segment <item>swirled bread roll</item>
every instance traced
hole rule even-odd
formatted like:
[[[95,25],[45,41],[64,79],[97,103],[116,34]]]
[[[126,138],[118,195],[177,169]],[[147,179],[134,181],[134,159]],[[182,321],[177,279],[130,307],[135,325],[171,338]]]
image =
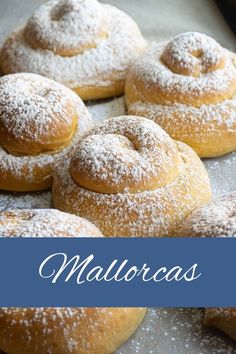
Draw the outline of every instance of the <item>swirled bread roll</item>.
[[[129,114],[143,116],[153,120],[158,124],[174,139],[182,141],[192,147],[200,157],[213,157],[223,155],[236,149],[236,77],[235,54],[222,47],[213,39],[203,34],[194,32],[189,32],[178,35],[167,43],[153,44],[143,56],[132,65],[127,78],[125,91]]]
[[[146,44],[137,25],[130,17],[120,10],[112,6],[100,3],[96,0],[50,0],[40,6],[30,18],[25,26],[10,35],[3,46],[0,56],[0,66],[3,73],[31,72],[48,77],[63,84],[76,91],[83,100],[104,98],[122,94],[124,90],[124,84],[130,64],[145,48]]]
[[[93,127],[93,121],[85,106],[79,97],[72,91],[62,85],[44,77],[34,74],[23,73],[8,75],[0,78],[0,189],[11,191],[36,191],[50,188],[52,183],[52,173],[55,166],[72,155],[78,142],[84,134]]]
[[[56,208],[85,217],[91,221],[100,228],[104,235],[127,236],[170,236],[175,235],[179,223],[197,208],[211,199],[211,191],[208,176],[202,163],[192,149],[182,143],[172,140],[157,124],[145,118],[129,116],[123,116],[106,120],[79,143],[78,148],[70,163],[66,162],[63,167],[55,170],[53,182],[53,201]]]
[[[232,192],[232,193],[222,196],[205,205],[191,214],[183,223],[180,228],[178,232],[179,236],[188,237],[236,237],[236,192]]]

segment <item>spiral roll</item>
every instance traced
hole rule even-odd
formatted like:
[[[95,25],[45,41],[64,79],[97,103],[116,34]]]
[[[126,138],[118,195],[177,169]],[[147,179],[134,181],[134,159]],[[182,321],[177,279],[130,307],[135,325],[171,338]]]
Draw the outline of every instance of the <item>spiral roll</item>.
[[[153,120],[163,128],[173,138],[184,142],[191,146],[201,157],[211,157],[223,155],[236,149],[236,117],[235,113],[236,105],[236,78],[235,55],[222,47],[213,39],[201,33],[190,32],[181,34],[167,43],[155,44],[131,67],[126,84],[126,99],[129,110],[129,114],[143,116]]]
[[[77,151],[71,161],[55,171],[53,187],[53,201],[56,208],[73,213],[87,218],[100,228],[104,235],[127,236],[171,236],[175,234],[179,223],[198,206],[203,204],[211,198],[211,192],[207,174],[201,162],[192,150],[182,143],[173,141],[162,129],[153,122],[145,118],[129,116],[123,116],[107,120],[93,131],[79,143]]]
[[[118,95],[124,93],[124,84],[130,64],[147,46],[137,25],[130,17],[120,10],[109,5],[102,4],[95,0],[50,0],[41,5],[30,18],[23,28],[12,33],[5,42],[0,54],[0,70],[5,74],[21,72],[31,72],[45,76],[61,83],[77,92],[83,100],[99,99]]]

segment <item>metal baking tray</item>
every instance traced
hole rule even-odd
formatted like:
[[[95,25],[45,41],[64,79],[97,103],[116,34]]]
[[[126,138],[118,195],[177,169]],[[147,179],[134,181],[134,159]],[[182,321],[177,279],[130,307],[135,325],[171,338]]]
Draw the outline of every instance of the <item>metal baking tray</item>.
[[[204,328],[202,324],[203,309],[191,309],[173,308],[167,309],[159,308],[149,310],[145,320],[136,333],[116,354],[231,354],[236,353],[236,344],[217,330]],[[105,1],[123,9],[135,19],[148,39],[161,41],[184,31],[198,31],[206,33],[218,40],[222,45],[232,50],[236,50],[236,40],[214,2],[210,0],[109,0]],[[210,177],[214,196],[218,196],[236,189],[236,152],[223,157],[209,160],[203,160]],[[23,24],[35,8],[45,1],[42,0],[0,0],[0,43],[15,28]],[[50,192],[16,194],[0,192],[0,211],[11,207],[18,208],[47,208],[52,206]],[[122,97],[100,102],[93,102],[86,104],[97,123],[102,120],[113,116],[125,114],[124,98]]]

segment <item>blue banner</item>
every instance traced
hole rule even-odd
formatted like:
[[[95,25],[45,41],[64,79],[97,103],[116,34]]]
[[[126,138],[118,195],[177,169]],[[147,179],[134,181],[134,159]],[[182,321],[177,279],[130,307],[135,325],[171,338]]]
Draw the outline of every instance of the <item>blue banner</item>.
[[[53,307],[70,306],[98,307],[103,306],[194,307],[236,306],[236,284],[235,279],[236,259],[235,255],[236,239],[231,238],[215,239],[180,238],[176,239],[138,238],[11,238],[0,238],[0,306],[38,307],[45,306]]]

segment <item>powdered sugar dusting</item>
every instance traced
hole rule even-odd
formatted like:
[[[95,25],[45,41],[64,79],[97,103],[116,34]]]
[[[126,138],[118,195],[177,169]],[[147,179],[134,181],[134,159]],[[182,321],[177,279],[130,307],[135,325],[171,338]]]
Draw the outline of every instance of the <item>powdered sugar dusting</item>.
[[[52,209],[30,209],[16,210],[10,209],[0,214],[0,235],[4,237],[63,237],[67,236],[72,237],[80,237],[103,236],[96,227],[86,220],[76,216],[65,213]]]
[[[124,191],[129,192],[137,192],[161,187],[174,179],[179,172],[179,165],[180,161],[177,147],[171,138],[159,127],[150,120],[143,118],[128,116],[122,116],[107,120],[97,128],[91,132],[89,136],[80,142],[75,156],[71,162],[70,170],[75,180],[82,186],[89,189],[92,185],[92,190],[105,193],[115,193]]]
[[[53,0],[47,2],[41,6],[35,12],[29,20],[24,31],[24,37],[33,48],[38,46],[42,49],[47,49],[52,51],[57,54],[67,56],[67,54],[72,55],[80,54],[87,49],[96,47],[98,43],[109,35],[108,28],[107,17],[110,21],[106,7],[102,6],[98,1],[94,0]]]
[[[223,48],[211,38],[199,33],[187,32],[176,37],[168,43],[160,44],[154,44],[135,64],[131,69],[127,79],[126,88],[126,97],[130,114],[148,117],[161,126],[173,138],[184,142],[191,146],[200,157],[211,157],[223,155],[236,149],[236,78],[235,55]]]
[[[51,192],[48,191],[32,193],[12,193],[1,191],[0,194],[0,211],[4,211],[5,210],[14,208],[17,209],[24,209],[51,208],[52,206],[51,196]]]
[[[8,209],[17,208],[21,209],[30,208],[52,208],[51,192],[24,193],[10,193],[1,191],[0,194],[0,211]],[[124,97],[114,99],[105,101],[101,103],[95,102],[87,104],[87,107],[92,116],[94,122],[99,124],[99,121],[113,116],[117,116],[121,115],[125,112],[124,101]],[[84,125],[82,129],[87,129],[89,128],[86,121],[84,121]]]
[[[180,308],[176,309],[172,308],[162,308],[160,309],[150,309],[143,324],[133,337],[130,342],[117,351],[117,354],[155,354],[159,353],[178,354],[182,353],[187,354],[236,354],[235,343],[222,333],[213,329],[205,327],[203,323],[204,310],[195,308]]]
[[[177,354],[181,353],[192,354],[235,354],[235,344],[226,336],[220,332],[203,326],[203,310],[197,309],[178,309],[150,309],[143,324],[129,342],[117,351],[117,354],[156,354],[158,350],[170,354]],[[216,196],[236,189],[235,171],[236,155],[231,154],[221,158],[208,160],[203,161],[209,174],[214,195]],[[51,208],[51,192],[31,193],[14,193],[0,192],[0,210],[12,208]],[[90,103],[87,106],[95,122],[114,116],[123,115],[125,111],[123,97],[113,100],[107,100],[100,103],[96,102]],[[69,343],[73,344],[73,340],[67,338]]]
[[[235,177],[236,171],[236,154],[235,152],[219,158],[213,159],[208,159],[202,160],[208,172],[214,197],[219,197],[219,196],[236,190],[236,181]]]
[[[216,103],[223,101],[226,98],[231,98],[236,89],[236,76],[235,59],[234,55],[225,49],[221,48],[224,58],[224,64],[212,71],[201,73],[196,77],[189,75],[181,75],[172,71],[162,60],[162,56],[168,43],[160,44],[154,43],[145,53],[141,58],[139,58],[131,68],[126,85],[126,90],[127,100],[129,104],[139,101],[146,103],[165,104],[181,103],[198,107],[203,104]],[[179,58],[179,66],[185,68],[185,62],[189,61],[184,57]],[[202,47],[206,47],[209,41],[207,36],[201,34],[201,38],[203,38],[203,42],[208,42]],[[188,37],[190,35],[198,38],[199,33],[187,33],[182,35]],[[186,55],[194,49],[190,47],[185,55]],[[218,52],[218,45],[215,51]]]
[[[108,118],[125,115],[126,111],[125,106],[125,101],[123,96],[120,96],[122,97],[106,100],[105,100],[98,102],[89,102],[87,103],[87,107],[92,117],[96,124],[100,123],[104,120]]]
[[[220,332],[204,328],[202,324],[203,310],[195,309],[154,309],[149,312],[143,325],[126,345],[119,350],[117,354],[158,354],[156,352],[172,354],[232,354],[236,352],[235,344]],[[123,5],[128,7],[133,14],[139,18],[146,33],[153,38],[160,38],[169,36],[187,29],[197,28],[216,35],[233,49],[235,45],[235,39],[222,20],[212,2],[204,1],[200,7],[199,1],[186,1],[178,2],[150,2],[154,11],[150,12],[149,6],[143,5],[137,6],[137,1],[131,2],[123,1]],[[203,161],[209,174],[214,195],[216,196],[236,189],[235,173],[236,169],[236,154],[231,154],[221,158]],[[0,210],[11,207],[21,208],[42,207],[47,208],[51,206],[51,192],[24,194],[20,193],[16,194],[0,192]],[[119,104],[119,99],[89,106],[90,111],[96,120],[125,114],[123,104]],[[1,38],[9,32],[8,27],[15,27],[15,22],[25,17],[25,11],[36,4],[21,1],[22,8],[13,9],[6,6],[9,16],[3,20],[0,30]],[[145,12],[140,14],[140,7]],[[176,15],[173,17],[173,10]]]
[[[126,78],[128,67],[134,59],[145,46],[145,42],[135,22],[127,15],[121,11],[109,5],[101,5],[107,13],[104,20],[109,22],[108,37],[100,41],[96,44],[96,48],[92,48],[83,52],[83,54],[68,56],[67,57],[54,54],[52,51],[43,49],[34,49],[25,41],[24,30],[13,33],[8,39],[1,52],[1,61],[4,65],[3,72],[34,72],[51,78],[72,88],[87,86],[91,87],[98,86],[103,87],[115,82]],[[93,16],[97,16],[96,12]],[[66,1],[71,2],[71,0]]]
[[[176,37],[171,41],[167,45],[162,55],[162,59],[169,68],[173,71],[177,73],[189,76],[193,76],[197,77],[201,74],[206,74],[204,73],[210,72],[220,67],[224,66],[225,57],[225,53],[223,49],[215,40],[203,34],[195,32],[186,32],[188,33],[181,34]]]
[[[1,128],[7,133],[14,136],[15,139],[22,139],[27,142],[35,142],[45,144],[54,139],[60,140],[60,135],[58,138],[58,130],[68,131],[73,130],[73,121],[76,114],[74,107],[75,98],[72,93],[61,85],[53,81],[35,74],[17,74],[4,76],[0,80],[0,114]]]
[[[234,192],[222,197],[216,199],[199,210],[195,212],[185,221],[183,226],[179,232],[180,235],[184,235],[188,236],[190,235],[198,237],[202,236],[209,237],[236,237],[236,192]]]
[[[66,88],[45,78],[42,78],[37,75],[31,74],[18,74],[11,76],[6,76],[1,79],[3,83],[0,101],[0,110],[4,111],[1,118],[11,133],[21,137],[24,132],[29,139],[36,140],[52,135],[58,124],[57,115],[59,114],[60,123],[67,125],[75,116],[78,120],[77,127],[69,145],[60,151],[55,153],[43,153],[34,155],[22,156],[16,156],[9,153],[0,146],[1,163],[0,170],[2,177],[11,175],[16,179],[26,181],[32,184],[35,180],[35,169],[41,170],[42,178],[48,179],[52,178],[52,171],[55,165],[60,163],[60,161],[72,156],[78,142],[85,133],[93,126],[93,122],[81,99],[74,93]],[[48,108],[48,103],[38,104],[38,97],[34,90],[38,84],[41,84],[41,92],[44,92],[44,88],[52,92],[52,106]],[[63,104],[69,102],[71,109],[71,119],[68,115],[68,111],[64,112]],[[36,95],[35,101],[30,102],[27,95]],[[56,95],[63,96],[61,103],[54,100]],[[28,125],[33,122],[33,130],[31,131]],[[14,88],[15,79],[19,85]],[[14,113],[14,120],[11,119]],[[27,89],[27,94],[23,91]],[[50,124],[50,129],[47,128]]]
[[[217,104],[203,105],[197,108],[193,106],[176,103],[169,105],[163,105],[138,102],[134,103],[129,106],[129,114],[147,117],[161,126],[173,139],[182,141],[190,145],[201,156],[213,156],[223,151],[225,153],[233,150],[236,146],[235,139],[234,139],[236,128],[236,94],[234,94],[232,98]],[[228,141],[230,138],[230,145]]]
[[[186,135],[191,134],[194,125],[197,134],[203,137],[210,131],[213,131],[217,129],[235,129],[236,125],[236,94],[234,94],[232,98],[217,104],[203,105],[197,108],[193,106],[176,103],[169,105],[162,105],[138,102],[129,106],[130,115],[135,112],[141,116],[147,116],[165,129],[173,138],[177,138],[177,132],[184,130],[184,134],[183,139]]]
[[[99,227],[105,235],[114,235],[153,236],[174,235],[178,223],[199,205],[210,200],[210,191],[208,178],[201,162],[190,148],[180,143],[176,143],[174,152],[177,148],[175,156],[177,160],[172,165],[168,163],[170,168],[165,170],[163,166],[163,179],[158,180],[157,183],[164,183],[158,187],[151,190],[146,190],[140,193],[132,193],[124,189],[122,193],[97,193],[93,191],[93,187],[88,189],[83,188],[80,184],[75,182],[69,173],[68,162],[65,163],[61,169],[56,169],[53,188],[54,205],[60,209],[80,215],[89,219]],[[132,137],[132,134],[128,134],[129,124],[139,119],[136,117],[121,117],[103,124],[97,128],[96,133],[106,134],[117,132]],[[167,145],[163,154],[168,162],[168,154],[172,155],[172,141],[168,150],[169,141],[165,133],[159,136],[161,142]],[[139,145],[144,147],[149,145],[151,140],[149,135],[145,136],[145,130],[140,129],[143,140]],[[151,121],[142,118],[141,121],[145,122],[144,126],[155,135],[155,130]],[[160,153],[160,170],[165,163]],[[122,125],[122,118],[126,124]],[[107,165],[102,162],[102,167]],[[119,168],[116,173],[119,174]],[[98,186],[95,181],[94,185]],[[134,171],[134,176],[137,176]]]

